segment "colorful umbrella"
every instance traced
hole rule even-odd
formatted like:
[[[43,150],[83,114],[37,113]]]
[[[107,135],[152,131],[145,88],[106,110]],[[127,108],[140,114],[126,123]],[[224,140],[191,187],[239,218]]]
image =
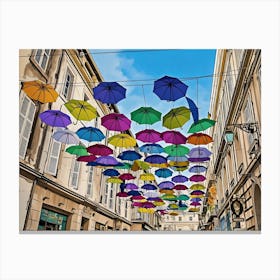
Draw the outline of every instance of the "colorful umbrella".
[[[138,196],[142,195],[142,193],[138,191],[134,190],[132,190],[128,192],[128,195],[131,196]]]
[[[73,99],[64,104],[65,106],[72,115],[78,120],[90,121],[91,120],[96,118],[97,116],[97,110],[90,104],[86,101]]]
[[[131,199],[131,200],[135,201],[133,200],[140,200],[141,201],[146,199],[144,196],[140,195],[134,195],[136,196],[132,196]]]
[[[106,182],[108,183],[119,184],[123,183],[123,182],[120,178],[114,177],[109,177],[111,178],[107,178]]]
[[[93,95],[96,100],[98,100],[103,103],[108,104],[115,104],[126,97],[126,89],[119,84],[115,82],[101,82],[98,86],[93,89]]]
[[[155,181],[155,178],[153,174],[149,173],[145,173],[140,175],[140,179],[144,181]]]
[[[108,143],[114,146],[119,147],[125,147],[125,148],[129,147],[133,147],[137,144],[135,139],[129,135],[127,134],[119,134],[112,136],[108,139]]]
[[[63,129],[65,130],[59,130],[55,132],[54,133],[52,136],[56,141],[61,142],[67,144],[77,144],[81,141],[80,140],[77,135],[73,132],[67,129]]]
[[[182,175],[178,175],[173,177],[172,178],[171,180],[176,183],[183,183],[189,180],[188,179],[186,176]]]
[[[206,178],[206,177],[202,175],[196,174],[198,175],[192,175],[189,179],[190,181],[195,182],[201,182],[207,179]]]
[[[190,110],[187,108],[183,106],[180,107],[172,109],[164,116],[163,117],[163,126],[167,128],[172,129],[180,127],[184,127],[183,126],[190,118]]]
[[[161,136],[163,140],[167,143],[176,144],[176,145],[181,144],[185,144],[187,139],[186,137],[179,132],[177,131],[166,131],[162,133],[161,132]]]
[[[114,166],[115,169],[127,169],[127,170],[131,169],[131,167],[132,165],[128,163],[124,162],[126,163],[123,163],[119,165]]]
[[[164,148],[164,152],[168,154],[170,156],[183,156],[189,153],[189,148],[181,145],[169,145]]]
[[[196,190],[194,191],[193,191],[189,194],[193,196],[198,196],[203,195],[206,193],[200,190]]]
[[[186,98],[186,99],[188,103],[190,111],[191,111],[194,122],[197,122],[199,118],[198,108],[192,99],[191,99],[187,97]]]
[[[144,160],[146,162],[153,164],[158,164],[167,163],[167,159],[164,157],[160,155],[149,155],[151,156],[147,156]]]
[[[174,101],[181,98],[185,96],[188,88],[189,87],[179,80],[179,79],[167,76],[164,76],[154,82],[154,86],[153,91],[161,100]]]
[[[101,141],[106,138],[105,137],[105,136],[100,129],[93,127],[82,127],[75,133],[80,137],[78,138],[83,139],[89,142],[96,141]]]
[[[182,195],[177,196],[177,200],[182,201],[184,201],[189,200],[189,196],[188,196],[184,194],[180,194]]]
[[[178,167],[180,166],[170,166],[171,169],[175,171],[182,172],[180,171],[184,171],[189,168],[187,167],[189,166]]]
[[[155,208],[155,205],[151,202],[144,202],[142,205],[143,208]]]
[[[201,147],[196,147],[191,149],[188,155],[188,157],[193,158],[204,158],[208,157],[212,154],[207,148]]]
[[[169,181],[164,181],[159,184],[158,183],[158,187],[161,189],[166,188],[172,189],[173,188],[175,184],[173,182]]]
[[[198,208],[189,208],[189,212],[199,212],[201,210]]]
[[[93,162],[98,158],[94,155],[84,155],[86,156],[81,156],[77,158],[77,161],[86,162]]]
[[[141,207],[142,206],[142,202],[138,202],[136,201],[132,203],[132,207]]]
[[[155,201],[153,202],[155,206],[161,206],[165,205],[165,202],[161,201]]]
[[[209,135],[201,133],[195,133],[187,137],[186,143],[197,145],[205,145],[210,143],[214,141],[213,140]]]
[[[188,160],[189,159],[185,156],[169,156],[168,155],[167,160],[174,162],[179,162],[177,163],[183,162],[187,162]]]
[[[94,144],[96,145],[89,146],[87,149],[88,152],[95,155],[106,156],[111,155],[109,154],[113,154],[113,150],[107,146],[102,144]]]
[[[162,134],[152,129],[146,129],[141,131],[140,130],[137,134],[136,132],[136,139],[137,139],[143,142],[150,143],[155,143],[161,141],[162,141],[161,135]]]
[[[133,171],[137,171],[141,169],[142,170],[146,170],[150,168],[150,165],[147,163],[143,161],[137,160],[136,159],[131,167],[132,172]]]
[[[108,129],[108,130],[115,131],[125,131],[130,129],[131,123],[131,122],[125,115],[117,113],[111,113],[101,118],[101,125]]]
[[[125,180],[132,180],[136,178],[136,177],[129,173],[124,173],[120,175],[119,178],[124,181]]]
[[[173,216],[177,216],[180,215],[176,212],[170,212],[169,215]],[[178,208],[178,210],[179,210],[179,209]]]
[[[179,207],[177,204],[173,203],[172,203],[168,205],[168,209],[173,210],[177,210]]]
[[[174,190],[172,189],[160,189],[159,192],[162,193],[170,195],[174,195]]]
[[[189,127],[188,133],[194,133],[198,132],[203,131],[215,125],[216,121],[206,118],[199,120],[198,121],[193,123],[190,128]]]
[[[124,198],[130,196],[125,192],[119,192],[115,195],[121,198]]]
[[[192,184],[194,185],[190,186],[190,189],[193,190],[204,190],[205,188],[206,187],[200,184]]]
[[[158,188],[154,185],[150,184],[145,184],[140,188],[147,190],[155,190]]]
[[[114,157],[110,156],[101,156],[95,160],[96,163],[105,165],[109,166],[113,166],[119,163]]]
[[[202,199],[197,197],[189,199],[193,202],[198,202],[202,201]]]
[[[53,127],[66,127],[70,124],[72,123],[71,120],[71,118],[66,114],[58,110],[48,110],[39,114],[41,121]]]
[[[187,161],[181,161],[183,162],[175,161],[169,161],[169,166],[182,167],[188,168],[189,162]]]
[[[153,124],[161,120],[161,113],[157,111],[151,107],[142,107],[132,112],[131,113],[131,119],[138,123],[139,124]]]
[[[194,201],[189,204],[192,206],[199,206],[202,205],[198,202],[194,202]]]
[[[118,156],[119,159],[124,160],[132,161],[137,160],[143,157],[141,156],[143,155],[141,155],[135,151],[133,150],[126,150],[128,151],[124,151],[120,154]]]
[[[171,174],[173,173],[170,169],[166,168],[162,168],[160,169],[159,169],[155,171],[155,175],[162,178],[167,178],[173,175]]]
[[[38,80],[34,80],[36,81],[31,81],[23,82],[23,86],[22,89],[27,95],[27,96],[36,101],[38,101],[42,103],[55,102],[57,98],[59,95],[50,84],[46,84]]]
[[[201,173],[206,171],[207,169],[205,166],[196,165],[192,166],[189,170],[189,172],[194,173]]]
[[[154,192],[154,191],[149,190],[143,195],[147,198],[153,198],[153,200],[157,199],[161,199],[159,197],[159,193],[158,192]],[[147,199],[150,200],[152,199]]]
[[[169,194],[166,194],[162,196],[161,199],[169,201],[176,201],[177,200],[177,196]]]
[[[180,184],[178,184],[174,186],[173,189],[176,190],[187,190],[188,189],[187,186]]]
[[[141,152],[151,154],[158,154],[163,152],[164,150],[162,146],[158,144],[146,144],[142,146],[141,145],[140,150]]]
[[[71,146],[66,149],[65,151],[70,154],[73,154],[79,156],[84,156],[88,155],[87,149],[83,146],[79,145],[74,145],[76,146]]]
[[[203,162],[208,161],[211,159],[209,157],[199,158],[192,158],[190,157],[188,158],[189,162]]]
[[[114,169],[108,169],[104,171],[103,170],[103,175],[108,176],[117,176],[121,174],[116,170]]]
[[[137,190],[138,188],[138,186],[136,184],[132,183],[128,183],[126,184],[125,185],[125,189],[132,190]]]

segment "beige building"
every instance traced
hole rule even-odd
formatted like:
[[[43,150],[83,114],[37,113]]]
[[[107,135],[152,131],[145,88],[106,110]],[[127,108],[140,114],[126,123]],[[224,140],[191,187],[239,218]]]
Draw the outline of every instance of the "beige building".
[[[164,231],[197,231],[199,226],[199,215],[198,213],[194,213],[183,211],[182,214],[178,214],[177,216],[169,215],[165,215],[162,217],[161,226],[161,230]]]
[[[75,156],[65,152],[67,146],[55,140],[51,137],[55,129],[42,123],[38,117],[41,112],[51,109],[61,110],[69,115],[68,111],[63,104],[71,99],[86,100],[97,109],[99,118],[90,122],[86,122],[86,126],[95,126],[102,130],[106,138],[101,143],[107,144],[106,139],[115,133],[108,132],[100,123],[100,117],[112,112],[118,112],[117,107],[103,104],[93,98],[92,89],[103,79],[94,62],[88,50],[84,49],[58,50],[39,49],[35,50],[19,50],[19,78],[20,82],[19,107],[19,163],[20,167],[19,186],[19,231],[52,230],[71,230],[75,231],[84,230],[131,230],[132,218],[131,200],[116,198],[116,194],[119,190],[117,185],[105,183],[106,178],[102,173],[103,169],[98,167],[86,166],[86,163],[76,161]],[[34,102],[22,91],[22,82],[39,80],[52,85],[59,94],[57,101],[53,103],[42,104]],[[73,123],[67,127],[72,131],[76,131],[84,124],[73,119]],[[114,155],[118,155],[120,149],[114,149]]]
[[[221,49],[217,50],[210,107],[211,118],[217,121],[215,126],[209,129],[208,133],[213,137],[214,141],[209,147],[213,153],[207,171],[208,192],[202,216],[201,225],[201,230],[261,230],[261,51],[252,49],[240,50]],[[214,192],[214,196],[209,193],[210,188]]]

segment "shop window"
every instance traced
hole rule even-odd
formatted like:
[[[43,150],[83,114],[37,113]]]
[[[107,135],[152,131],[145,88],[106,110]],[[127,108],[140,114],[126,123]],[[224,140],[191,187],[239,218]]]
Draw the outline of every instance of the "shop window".
[[[64,84],[63,90],[62,93],[66,100],[67,100],[71,99],[73,84],[74,80],[74,75],[70,72],[69,68],[66,73]]]
[[[46,172],[55,176],[56,176],[58,163],[59,159],[60,151],[61,147],[61,143],[53,139],[49,140],[52,142],[51,145],[51,147],[49,155],[48,163],[47,167]]]
[[[55,230],[62,231],[66,230],[67,218],[67,216],[53,211],[42,208],[38,228],[39,232],[41,230]]]
[[[35,104],[26,96],[25,95],[20,106],[19,115],[19,156],[24,159],[28,145],[32,129],[33,122],[36,109]]]
[[[37,49],[35,54],[34,58],[38,65],[45,71],[47,67],[50,58],[50,54],[51,50],[49,49]]]
[[[88,176],[87,191],[87,195],[92,196],[93,182],[93,166],[90,166],[88,170]]]
[[[74,159],[73,161],[71,173],[70,178],[70,183],[71,187],[72,187],[77,190],[78,188],[79,175],[80,167],[80,162],[79,162]]]

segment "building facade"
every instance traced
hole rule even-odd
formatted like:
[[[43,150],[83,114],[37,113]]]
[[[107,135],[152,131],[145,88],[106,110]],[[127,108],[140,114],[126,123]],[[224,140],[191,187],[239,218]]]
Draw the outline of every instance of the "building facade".
[[[198,213],[184,212],[181,214],[176,215],[178,216],[169,215],[165,215],[162,217],[161,228],[162,231],[197,231],[199,227],[199,215]]]
[[[207,193],[202,214],[201,229],[206,230],[219,230],[223,231],[240,230],[261,230],[261,50],[248,49],[244,50],[238,49],[217,49],[210,107],[211,119],[216,120],[216,125],[208,130],[214,141],[209,147],[213,153],[207,171]]]
[[[88,166],[84,163],[76,161],[75,156],[65,152],[67,145],[56,141],[51,137],[55,129],[42,123],[38,116],[42,112],[49,109],[60,110],[65,113],[69,113],[63,104],[71,99],[85,100],[95,107],[98,113],[98,119],[86,123],[87,126],[93,126],[99,128],[107,137],[101,142],[107,145],[107,138],[115,134],[101,126],[100,118],[112,112],[119,112],[115,105],[105,105],[94,99],[92,93],[92,89],[99,84],[103,79],[88,50],[84,49],[59,50],[39,49],[35,50],[20,50],[19,55],[19,155],[19,231],[56,230],[71,230],[75,231],[86,230],[90,231],[99,230],[123,230],[130,231],[132,224],[132,214],[131,201],[128,199],[115,197],[119,190],[116,184],[106,183],[106,178],[102,173],[103,169],[99,167]],[[22,90],[22,83],[26,81],[33,81],[38,80],[51,85],[60,94],[56,102],[43,104],[31,100]],[[67,127],[72,131],[76,131],[85,124],[72,118],[73,123]],[[115,157],[121,151],[117,147],[114,151]],[[133,174],[138,178],[137,171]],[[120,170],[121,174],[126,170]]]

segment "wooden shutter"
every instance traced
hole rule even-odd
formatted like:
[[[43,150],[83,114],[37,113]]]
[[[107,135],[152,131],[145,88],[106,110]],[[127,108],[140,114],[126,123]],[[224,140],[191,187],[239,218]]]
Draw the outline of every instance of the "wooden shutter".
[[[57,167],[59,159],[60,151],[61,147],[61,143],[52,139],[52,143],[50,152],[48,162],[47,172],[52,175],[56,176],[57,171]]]
[[[78,183],[80,167],[80,162],[79,162],[74,159],[72,167],[71,177],[71,181],[70,182],[71,186],[75,189],[78,189]]]

